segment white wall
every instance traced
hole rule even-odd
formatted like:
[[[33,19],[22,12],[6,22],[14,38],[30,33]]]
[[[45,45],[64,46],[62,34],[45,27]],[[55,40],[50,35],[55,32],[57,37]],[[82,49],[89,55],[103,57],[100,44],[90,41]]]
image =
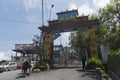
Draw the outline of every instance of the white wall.
[[[108,55],[108,53],[110,50],[108,46],[105,46],[101,45],[100,47],[101,49],[102,61],[106,63],[107,63]]]

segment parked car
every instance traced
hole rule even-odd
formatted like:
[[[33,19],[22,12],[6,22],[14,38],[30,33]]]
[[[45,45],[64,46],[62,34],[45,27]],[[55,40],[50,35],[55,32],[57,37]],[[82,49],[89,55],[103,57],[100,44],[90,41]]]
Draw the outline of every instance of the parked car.
[[[0,66],[0,68],[4,69],[6,71],[12,70],[16,70],[17,68],[17,63],[15,62],[4,62],[6,63],[2,63]]]

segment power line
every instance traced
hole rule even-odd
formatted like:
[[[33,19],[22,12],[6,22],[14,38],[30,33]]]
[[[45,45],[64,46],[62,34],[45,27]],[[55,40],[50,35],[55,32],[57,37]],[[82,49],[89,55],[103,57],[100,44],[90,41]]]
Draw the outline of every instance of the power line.
[[[0,18],[0,21],[4,21],[16,23],[29,24],[38,24],[40,23],[35,23],[22,21],[14,20],[10,19]]]

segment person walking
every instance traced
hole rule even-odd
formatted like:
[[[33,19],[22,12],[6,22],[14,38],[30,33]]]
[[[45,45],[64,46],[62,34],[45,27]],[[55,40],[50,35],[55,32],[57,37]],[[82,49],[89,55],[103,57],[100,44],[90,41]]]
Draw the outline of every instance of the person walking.
[[[67,56],[65,56],[64,59],[64,65],[66,68],[67,64]]]
[[[27,61],[23,63],[23,69],[22,69],[24,74],[27,74],[28,72],[28,68],[29,70],[29,74],[30,72],[30,70],[31,66],[29,62]]]
[[[86,62],[86,54],[84,53],[82,53],[81,58],[82,66],[82,70],[85,70]]]

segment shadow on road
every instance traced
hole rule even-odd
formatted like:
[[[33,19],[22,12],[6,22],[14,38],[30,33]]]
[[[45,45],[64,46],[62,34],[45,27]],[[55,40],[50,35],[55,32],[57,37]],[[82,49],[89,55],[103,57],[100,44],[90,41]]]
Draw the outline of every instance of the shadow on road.
[[[75,70],[81,73],[82,71],[83,74],[79,76],[82,77],[89,77],[93,80],[101,80],[101,78],[100,73],[94,70],[85,70],[77,69]]]

